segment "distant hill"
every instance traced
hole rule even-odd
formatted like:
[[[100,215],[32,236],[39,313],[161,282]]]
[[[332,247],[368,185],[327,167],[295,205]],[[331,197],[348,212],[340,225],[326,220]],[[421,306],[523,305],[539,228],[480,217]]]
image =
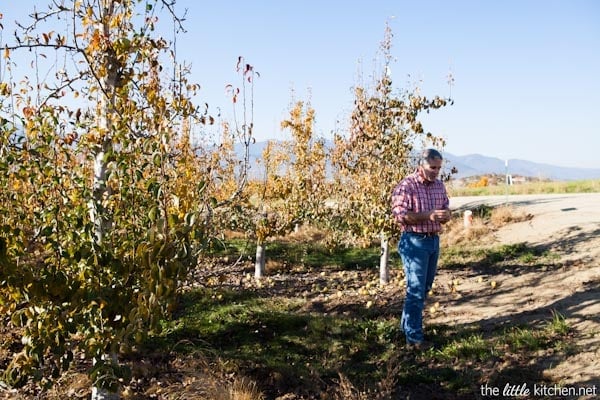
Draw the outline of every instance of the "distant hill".
[[[596,179],[600,179],[600,169],[580,168],[564,167],[540,163],[517,159],[508,159],[508,173],[514,176],[521,176],[561,181]],[[479,175],[494,174],[505,174],[507,169],[506,165],[504,160],[497,158],[474,154],[458,156],[448,153],[444,153],[447,167],[455,167],[459,171],[453,177],[460,178]]]
[[[520,176],[561,181],[593,179],[600,179],[600,169],[578,168],[564,167],[516,159],[510,159],[508,162],[508,173],[514,176]],[[463,178],[474,176],[492,174],[506,174],[506,169],[505,160],[498,158],[475,154],[459,156],[450,153],[444,152],[446,166],[449,168],[455,167],[459,172],[453,175],[454,178]],[[268,141],[259,141],[250,145],[250,162],[256,172],[257,165],[256,161],[262,157],[262,153]],[[237,145],[235,149],[236,153],[241,156],[243,151],[243,145]],[[332,146],[332,143],[328,142],[326,146]]]

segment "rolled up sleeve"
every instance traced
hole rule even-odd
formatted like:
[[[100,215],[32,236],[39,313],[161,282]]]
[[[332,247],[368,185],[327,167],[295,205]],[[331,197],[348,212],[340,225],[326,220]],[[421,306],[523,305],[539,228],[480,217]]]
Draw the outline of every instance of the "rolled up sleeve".
[[[408,195],[405,184],[401,183],[396,186],[393,191],[391,200],[392,206],[392,214],[396,222],[405,225],[405,218],[408,212],[412,207],[410,203],[412,197]]]

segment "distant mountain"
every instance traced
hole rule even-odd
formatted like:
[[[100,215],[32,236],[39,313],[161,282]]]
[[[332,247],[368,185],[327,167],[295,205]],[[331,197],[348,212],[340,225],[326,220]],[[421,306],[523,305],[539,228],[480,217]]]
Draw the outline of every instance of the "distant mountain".
[[[592,179],[600,179],[600,169],[563,167],[517,159],[508,159],[508,173],[512,175],[561,181]],[[453,175],[453,178],[463,178],[473,176],[491,174],[505,174],[507,170],[505,160],[498,158],[475,154],[459,156],[450,153],[444,152],[445,163],[448,168],[455,167],[459,172]],[[259,141],[250,145],[250,162],[256,172],[257,165],[256,161],[262,157],[262,153],[268,141]],[[243,152],[243,146],[238,144],[235,148],[236,153],[241,156]],[[330,142],[326,142],[327,148],[334,145]]]
[[[455,167],[459,171],[453,177],[462,178],[472,176],[490,174],[505,174],[508,169],[508,173],[514,176],[521,176],[562,181],[592,179],[600,179],[600,169],[580,168],[564,167],[540,163],[517,159],[508,159],[508,168],[504,160],[497,158],[485,156],[478,154],[473,154],[462,156],[458,156],[448,153],[444,153],[447,167]]]

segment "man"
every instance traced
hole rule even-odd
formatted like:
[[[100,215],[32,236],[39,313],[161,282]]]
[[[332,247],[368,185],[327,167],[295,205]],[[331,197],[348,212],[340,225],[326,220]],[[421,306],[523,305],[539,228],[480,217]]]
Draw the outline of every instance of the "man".
[[[449,209],[449,199],[443,182],[438,178],[443,160],[442,154],[434,149],[427,149],[422,153],[416,171],[404,179],[392,190],[392,213],[395,219],[401,226],[402,232],[398,247],[404,269],[407,287],[401,322],[401,328],[406,336],[407,348],[423,349],[431,347],[431,343],[425,341],[422,324],[424,304],[428,293],[431,289],[436,273],[439,254],[439,233],[443,224],[450,220],[451,215]]]

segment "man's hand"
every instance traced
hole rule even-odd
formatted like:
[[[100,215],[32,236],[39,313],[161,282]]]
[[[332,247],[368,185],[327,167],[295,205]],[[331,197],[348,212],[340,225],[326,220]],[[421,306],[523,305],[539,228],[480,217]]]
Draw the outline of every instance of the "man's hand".
[[[429,219],[433,222],[437,222],[443,224],[449,221],[451,216],[451,214],[449,210],[445,209],[441,210],[432,210]]]

